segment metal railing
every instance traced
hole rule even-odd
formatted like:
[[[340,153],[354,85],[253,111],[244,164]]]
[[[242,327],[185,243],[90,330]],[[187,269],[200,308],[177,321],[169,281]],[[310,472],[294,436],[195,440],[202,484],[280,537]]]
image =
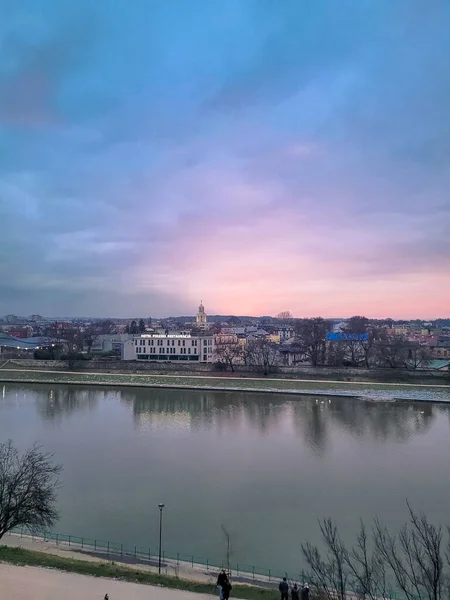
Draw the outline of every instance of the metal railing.
[[[26,528],[15,528],[9,533],[24,537],[29,537],[40,540],[53,542],[57,545],[61,544],[81,553],[91,554],[117,561],[156,567],[158,565],[159,549],[135,545],[131,545],[98,539],[44,531],[39,532],[31,531]],[[168,553],[162,549],[162,559],[164,568],[170,568],[175,570],[180,567],[205,572],[227,569],[234,578],[245,581],[271,584],[286,576],[290,581],[303,583],[309,580],[304,572],[298,573],[282,571],[278,569],[265,568],[241,562],[228,564],[224,561],[220,562],[194,554],[180,553]]]
[[[303,584],[307,582],[315,588],[314,578],[304,571],[300,572],[288,572],[277,569],[263,568],[245,563],[233,563],[228,564],[224,561],[219,563],[197,555],[183,553],[169,554],[162,550],[162,565],[166,572],[170,570],[178,577],[179,569],[191,569],[207,576],[211,570],[211,577],[215,578],[219,569],[226,569],[236,582],[249,583],[254,583],[259,586],[276,587],[281,578],[286,577],[290,585],[294,583]],[[117,562],[128,564],[145,565],[151,567],[158,567],[159,552],[158,548],[153,549],[141,546],[125,544],[86,537],[82,537],[45,531],[41,532],[31,531],[27,528],[15,528],[8,534],[61,544],[71,548],[76,552],[84,553]],[[346,597],[350,600],[358,600],[365,596],[360,591],[351,589],[347,586]],[[404,595],[391,589],[388,598],[379,600],[405,600]]]

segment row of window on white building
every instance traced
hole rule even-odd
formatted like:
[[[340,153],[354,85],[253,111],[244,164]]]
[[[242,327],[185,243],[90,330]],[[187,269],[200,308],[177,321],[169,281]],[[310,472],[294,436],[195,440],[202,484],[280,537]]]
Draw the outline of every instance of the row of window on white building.
[[[145,346],[147,341],[147,346],[164,346],[164,340],[160,339],[156,340],[157,344],[153,343],[156,341],[153,339],[146,340],[144,339],[135,339],[135,346],[139,345],[140,346]],[[175,346],[175,341],[177,341],[177,346],[186,347],[186,340],[176,340],[172,339],[166,341],[166,346]],[[203,342],[203,346],[212,346],[212,340],[208,340],[204,339]],[[191,340],[191,347],[197,347],[198,340]]]

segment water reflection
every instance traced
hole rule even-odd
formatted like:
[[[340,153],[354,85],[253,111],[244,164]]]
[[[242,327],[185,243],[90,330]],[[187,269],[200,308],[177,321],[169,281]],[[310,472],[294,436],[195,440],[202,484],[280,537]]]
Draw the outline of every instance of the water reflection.
[[[99,404],[104,397],[105,393],[95,389],[87,388],[81,388],[69,386],[53,386],[46,389],[37,388],[34,392],[37,410],[40,417],[55,424],[61,422],[65,417],[69,417],[73,414],[78,412],[87,410],[91,411],[97,408]]]
[[[332,430],[336,426],[356,438],[371,438],[379,442],[406,442],[415,435],[422,435],[429,430],[438,412],[446,412],[450,417],[450,406],[421,403],[367,402],[355,399],[307,396],[296,399],[275,395],[177,391],[166,390],[155,392],[126,390],[121,392],[121,399],[132,411],[136,426],[141,426],[145,423],[155,423],[157,415],[164,414],[168,416],[184,415],[184,419],[191,429],[213,429],[230,432],[245,428],[257,430],[262,434],[283,430],[290,425],[316,453],[322,454],[326,451]]]
[[[112,400],[124,406],[132,416],[135,429],[173,427],[199,431],[212,430],[229,434],[248,431],[255,431],[264,436],[273,433],[284,435],[292,433],[302,438],[310,449],[319,456],[326,454],[329,449],[332,432],[338,430],[358,439],[374,440],[381,443],[392,441],[400,443],[406,442],[415,436],[424,434],[429,430],[439,413],[447,413],[450,422],[450,406],[420,402],[370,402],[347,398],[303,396],[294,398],[275,394],[240,393],[178,390],[118,389],[114,390],[77,386],[54,386],[44,385],[20,387],[12,385],[2,386],[2,400],[22,393],[34,399],[38,414],[44,420],[56,424],[76,413],[97,410],[103,401]]]
[[[298,568],[298,540],[317,540],[316,518],[330,516],[343,526],[350,537],[355,533],[360,516],[369,521],[376,513],[392,528],[403,522],[405,497],[444,523],[450,492],[445,476],[450,450],[449,422],[450,405],[418,403],[370,402],[347,398],[177,390],[7,384],[0,398],[0,440],[11,436],[21,448],[41,439],[64,466],[64,486],[60,493],[61,531],[145,546],[158,535],[157,513],[150,512],[162,499],[170,509],[166,535],[174,552],[195,553],[222,560],[217,546],[221,523],[228,523],[236,532],[236,561],[252,559],[257,564],[285,569]]]

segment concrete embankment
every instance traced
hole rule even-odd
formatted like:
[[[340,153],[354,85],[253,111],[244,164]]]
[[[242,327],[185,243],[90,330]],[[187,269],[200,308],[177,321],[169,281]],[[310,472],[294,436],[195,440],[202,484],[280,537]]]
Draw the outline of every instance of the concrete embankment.
[[[347,382],[327,380],[309,380],[250,377],[217,377],[205,375],[174,374],[126,373],[104,373],[40,370],[27,370],[3,368],[0,372],[0,382],[6,383],[59,384],[106,386],[108,387],[167,388],[202,391],[251,392],[308,396],[331,396],[389,401],[421,401],[450,402],[450,386],[442,385],[366,382]]]

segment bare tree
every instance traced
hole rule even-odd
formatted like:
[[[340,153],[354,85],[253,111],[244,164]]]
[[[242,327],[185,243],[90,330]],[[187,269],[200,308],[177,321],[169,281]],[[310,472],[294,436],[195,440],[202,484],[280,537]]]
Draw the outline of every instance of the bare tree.
[[[225,368],[229,367],[232,372],[234,372],[236,363],[240,362],[242,359],[242,346],[237,342],[219,342],[221,341],[215,343],[215,358],[217,362]]]
[[[261,337],[247,342],[246,355],[246,360],[248,360],[248,364],[256,368],[260,372],[266,375],[277,370],[279,361],[278,345],[265,338]]]
[[[287,321],[289,321],[293,319],[293,316],[291,312],[289,311],[281,311],[281,312],[277,314],[276,318],[280,320]]]
[[[14,528],[19,526],[28,527],[32,532],[52,527],[58,518],[58,514],[55,508],[56,492],[59,485],[59,477],[62,467],[53,463],[53,458],[52,454],[42,452],[39,446],[35,445],[20,455],[10,440],[0,444],[0,538]]]
[[[318,590],[324,594],[328,600],[346,600],[348,575],[346,569],[346,561],[347,551],[341,540],[336,527],[330,518],[318,522],[326,549],[326,555],[323,556],[317,547],[312,545],[308,542],[301,545],[303,555],[313,575],[312,583]]]
[[[91,355],[93,345],[98,339],[101,334],[101,330],[97,323],[92,323],[83,331],[82,335],[83,343],[84,347],[86,347],[88,355]]]
[[[74,369],[80,353],[83,349],[84,339],[84,327],[78,323],[73,323],[70,325],[66,326],[61,334],[62,338],[60,342],[63,352],[60,359],[66,362],[67,366],[70,370]]]
[[[429,523],[425,514],[416,514],[408,503],[409,515],[409,520],[401,529],[398,535],[392,534],[376,519],[374,525],[374,539],[375,545],[380,555],[388,566],[394,577],[397,585],[405,595],[408,600],[441,600],[443,588],[446,581],[442,552],[442,528]]]
[[[431,363],[432,355],[430,349],[425,346],[413,342],[409,344],[407,366],[413,370],[417,370],[419,368],[426,368]]]
[[[392,585],[401,590],[407,600],[442,600],[449,597],[448,582],[448,575],[445,571],[442,528],[430,523],[425,515],[415,513],[408,503],[409,519],[396,535],[392,533],[376,518],[370,536],[361,520],[356,543],[350,550],[343,544],[336,527],[329,518],[319,523],[326,554],[310,543],[302,544],[302,553],[311,571],[311,581],[315,588],[329,600],[345,600],[350,592],[365,600],[378,600],[392,597]],[[447,558],[447,566],[450,565],[450,542]]]
[[[313,366],[324,364],[326,353],[326,337],[330,327],[328,322],[320,317],[315,318],[298,320],[295,325],[297,342],[311,362]]]
[[[374,349],[377,361],[380,366],[391,368],[404,368],[407,362],[409,353],[409,345],[403,336],[393,336],[389,337],[385,334],[380,335],[379,339],[375,342]]]
[[[364,524],[361,519],[359,531],[357,535],[356,544],[350,551],[345,553],[345,561],[349,574],[349,581],[352,588],[357,592],[359,597],[363,599],[377,600],[390,598],[392,594],[388,587],[386,567],[382,557],[377,547],[370,549],[369,538]]]

